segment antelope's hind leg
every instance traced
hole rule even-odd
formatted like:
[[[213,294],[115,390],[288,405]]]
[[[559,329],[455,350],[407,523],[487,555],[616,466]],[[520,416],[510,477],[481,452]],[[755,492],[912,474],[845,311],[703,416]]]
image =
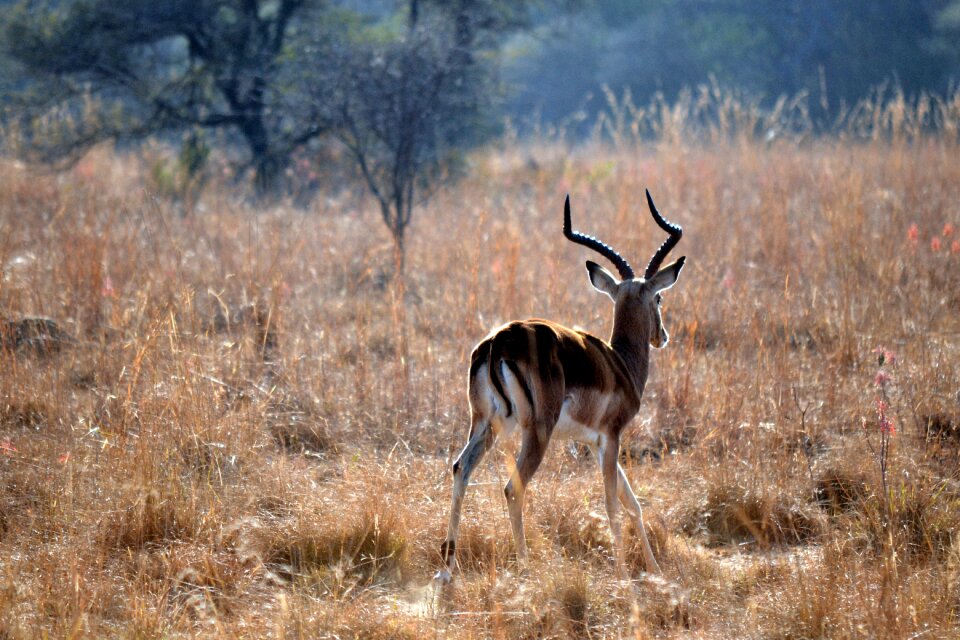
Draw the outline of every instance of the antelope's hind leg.
[[[548,441],[538,435],[538,428],[522,429],[522,436],[521,449],[517,457],[514,469],[504,491],[507,503],[517,555],[521,564],[527,560],[527,551],[523,521],[523,505],[526,488],[543,459]]]
[[[456,563],[456,541],[458,534],[463,500],[470,476],[482,457],[493,445],[496,437],[490,419],[475,413],[471,429],[470,439],[453,464],[453,484],[450,517],[446,539],[441,546],[441,555],[445,566],[434,578],[449,583]]]
[[[523,378],[518,370],[507,366],[503,369],[505,385],[517,414],[516,418],[521,432],[521,448],[509,480],[504,490],[518,558],[522,565],[527,560],[527,551],[523,521],[524,496],[530,481],[543,460],[549,441],[560,415],[563,402],[563,386],[562,371],[556,361],[546,365],[536,375]],[[537,398],[538,402],[530,402],[530,398]]]

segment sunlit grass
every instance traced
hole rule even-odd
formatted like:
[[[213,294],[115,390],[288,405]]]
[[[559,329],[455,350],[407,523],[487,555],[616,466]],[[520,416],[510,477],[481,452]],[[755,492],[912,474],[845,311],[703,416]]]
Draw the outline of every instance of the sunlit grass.
[[[467,176],[419,208],[411,230],[404,315],[390,283],[391,241],[368,200],[339,191],[305,211],[282,205],[258,210],[215,184],[190,217],[153,196],[139,160],[99,149],[72,172],[52,177],[4,161],[0,173],[0,315],[5,322],[42,314],[73,339],[56,350],[33,350],[5,337],[0,362],[0,635],[74,637],[675,637],[949,637],[957,633],[960,592],[958,439],[960,378],[960,159],[954,139],[910,135],[861,140],[718,139],[703,147],[678,136],[647,144],[642,137],[569,150],[560,143],[514,144],[474,155]],[[591,458],[555,442],[529,493],[527,528],[532,562],[523,572],[516,563],[501,489],[507,475],[498,454],[482,464],[467,495],[456,581],[440,594],[430,587],[446,525],[451,459],[467,437],[466,368],[471,347],[496,323],[535,314],[607,335],[611,310],[584,277],[584,253],[560,235],[562,197],[569,191],[579,227],[615,244],[633,263],[642,263],[663,240],[642,208],[647,186],[667,216],[683,225],[688,268],[663,301],[671,345],[656,354],[641,414],[625,438],[627,472],[643,504],[664,578],[616,581],[598,471]],[[888,475],[890,516],[884,514],[876,456],[876,353],[881,346],[897,354],[888,391],[895,424]],[[640,551],[629,549],[630,564],[638,578]]]

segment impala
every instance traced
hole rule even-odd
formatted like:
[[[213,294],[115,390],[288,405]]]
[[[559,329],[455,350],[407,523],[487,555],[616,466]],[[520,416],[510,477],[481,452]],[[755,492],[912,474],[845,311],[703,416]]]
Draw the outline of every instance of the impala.
[[[572,230],[569,195],[564,206],[564,236],[597,252],[614,264],[622,279],[590,260],[585,263],[592,286],[611,297],[615,305],[612,334],[609,341],[547,320],[535,319],[511,322],[493,331],[473,350],[469,375],[470,429],[468,442],[453,464],[452,503],[447,535],[441,547],[444,566],[436,578],[448,583],[456,561],[456,545],[463,499],[472,471],[501,433],[509,434],[519,428],[522,444],[505,491],[518,560],[523,564],[527,556],[522,513],[525,490],[543,458],[551,438],[573,439],[590,446],[601,468],[605,492],[605,504],[615,548],[617,568],[621,576],[626,575],[618,499],[633,518],[641,539],[646,571],[660,573],[643,526],[641,507],[618,460],[621,433],[638,411],[648,374],[650,347],[661,348],[669,341],[660,316],[661,291],[674,286],[686,257],[661,268],[662,261],[681,238],[682,228],[663,219],[647,190],[647,202],[654,221],[670,235],[650,259],[642,278],[637,278],[628,262],[610,247],[595,238]]]

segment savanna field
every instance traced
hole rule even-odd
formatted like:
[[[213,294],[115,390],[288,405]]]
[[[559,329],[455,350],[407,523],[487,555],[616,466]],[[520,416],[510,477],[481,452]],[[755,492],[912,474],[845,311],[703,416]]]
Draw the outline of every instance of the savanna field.
[[[350,190],[324,192],[305,209],[287,204],[257,206],[214,179],[191,214],[157,193],[145,156],[100,148],[65,173],[51,174],[6,160],[0,164],[0,310],[5,322],[0,374],[0,637],[551,638],[954,638],[960,631],[960,159],[955,130],[935,135],[691,143],[671,138],[569,147],[557,142],[504,142],[471,156],[464,177],[440,190],[418,209],[409,232],[405,287],[395,285],[391,239],[370,199]],[[623,438],[623,464],[641,503],[663,577],[646,577],[635,533],[626,527],[632,583],[616,579],[599,471],[588,452],[554,441],[526,497],[529,566],[518,570],[502,492],[512,441],[484,459],[467,494],[454,583],[440,590],[432,582],[448,520],[451,462],[467,439],[466,379],[471,349],[490,329],[507,320],[539,316],[608,336],[613,306],[589,285],[583,260],[598,258],[561,236],[563,197],[570,193],[575,227],[610,242],[635,265],[642,265],[664,238],[647,213],[642,190],[648,187],[665,215],[685,228],[675,255],[687,255],[687,268],[663,300],[670,345],[656,352],[640,414]],[[57,326],[21,319],[42,316]]]

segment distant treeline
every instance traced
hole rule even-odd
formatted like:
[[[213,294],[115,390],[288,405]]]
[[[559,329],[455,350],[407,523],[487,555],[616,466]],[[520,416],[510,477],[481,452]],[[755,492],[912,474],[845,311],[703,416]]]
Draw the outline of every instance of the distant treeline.
[[[827,124],[883,84],[910,97],[925,92],[946,94],[960,76],[960,0],[586,0],[564,15],[543,16],[537,28],[510,41],[505,77],[512,92],[506,107],[522,132],[538,124],[555,124],[579,116],[588,123],[606,104],[603,86],[620,96],[628,89],[637,104],[647,104],[657,92],[672,103],[683,89],[711,82],[755,96],[769,107],[782,95],[808,94],[812,121]]]
[[[0,0],[0,149],[54,165],[70,163],[99,142],[180,141],[180,191],[199,184],[211,148],[228,149],[239,175],[249,175],[258,194],[285,193],[291,170],[345,158],[377,201],[400,246],[413,206],[440,180],[455,173],[465,151],[506,129],[519,135],[556,132],[568,137],[603,136],[613,141],[676,135],[798,137],[827,132],[869,136],[910,136],[956,124],[959,92],[954,82],[960,70],[960,0],[123,0]]]

